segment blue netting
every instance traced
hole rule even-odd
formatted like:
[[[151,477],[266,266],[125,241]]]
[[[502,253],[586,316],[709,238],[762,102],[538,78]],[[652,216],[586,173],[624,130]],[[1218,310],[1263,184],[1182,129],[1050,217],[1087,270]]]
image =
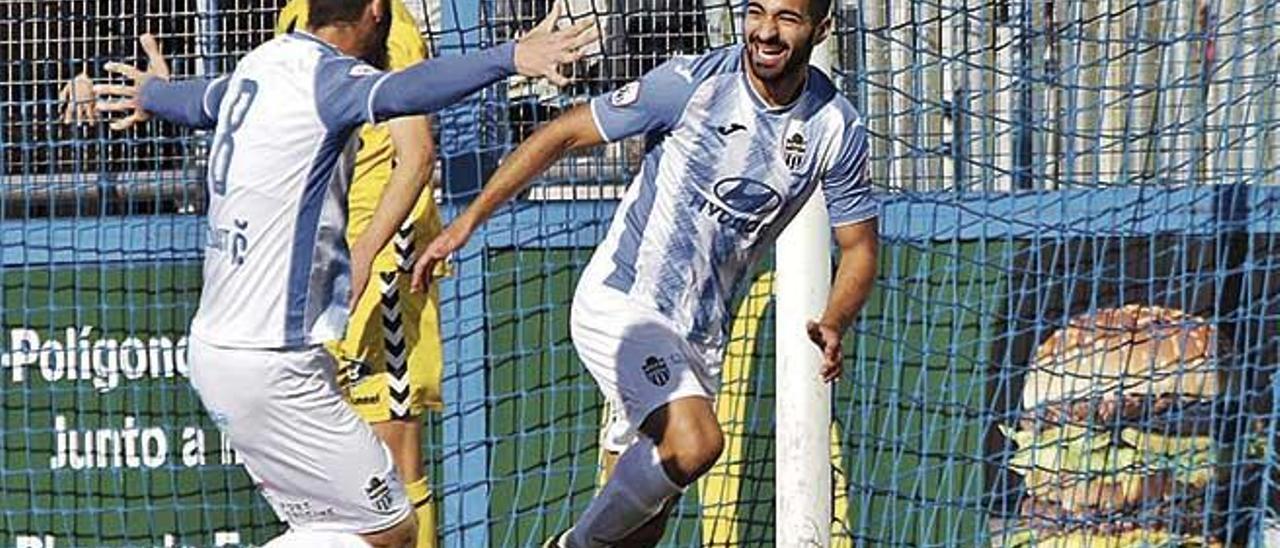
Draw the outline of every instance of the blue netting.
[[[1276,216],[1278,3],[1267,0],[1197,0],[988,2],[837,2],[835,81],[863,113],[872,132],[872,174],[885,199],[878,287],[849,343],[848,374],[836,389],[832,432],[837,546],[1115,546],[1257,542],[1276,511],[1276,330],[1280,323],[1280,222]],[[125,133],[58,123],[57,88],[82,68],[99,77],[105,60],[141,61],[134,35],[157,32],[181,77],[220,72],[269,35],[281,0],[12,1],[0,3],[0,163],[1,349],[0,544],[57,538],[58,545],[212,544],[216,538],[259,544],[281,529],[199,408],[185,381],[184,334],[198,294],[205,137],[156,123]],[[561,161],[522,201],[501,212],[458,257],[454,275],[442,282],[441,318],[446,350],[445,410],[429,417],[430,476],[441,505],[440,532],[450,546],[530,546],[572,523],[595,491],[601,401],[568,340],[567,313],[573,282],[604,233],[620,188],[637,169],[642,144],[627,141]],[[595,14],[603,23],[602,52],[574,69],[581,82],[563,94],[515,80],[437,116],[441,207],[448,219],[465,203],[512,145],[576,100],[628,81],[675,53],[693,53],[735,40],[741,27],[729,0],[572,0],[573,15]],[[683,499],[667,532],[670,545],[767,545],[773,541],[773,320],[769,267],[763,264],[738,302],[719,412],[730,443],[718,467]],[[436,55],[448,55],[494,44],[545,13],[545,0],[409,0]]]

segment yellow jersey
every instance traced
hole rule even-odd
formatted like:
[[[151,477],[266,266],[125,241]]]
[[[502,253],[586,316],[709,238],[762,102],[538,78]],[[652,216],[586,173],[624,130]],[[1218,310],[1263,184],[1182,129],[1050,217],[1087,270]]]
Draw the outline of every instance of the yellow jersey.
[[[348,217],[347,240],[350,245],[368,226],[391,175],[395,153],[386,123],[374,125],[364,125],[359,134],[360,146],[356,156],[353,176],[348,196]],[[420,196],[406,222],[387,247],[380,251],[374,262],[374,271],[388,271],[401,268],[406,270],[412,266],[413,254],[422,249],[442,230],[441,220],[434,201],[433,189],[429,187]],[[390,70],[400,70],[427,58],[427,49],[413,17],[401,0],[390,0],[392,17],[387,46]],[[290,0],[280,13],[275,30],[277,36],[298,29],[305,29],[309,7],[308,0]]]

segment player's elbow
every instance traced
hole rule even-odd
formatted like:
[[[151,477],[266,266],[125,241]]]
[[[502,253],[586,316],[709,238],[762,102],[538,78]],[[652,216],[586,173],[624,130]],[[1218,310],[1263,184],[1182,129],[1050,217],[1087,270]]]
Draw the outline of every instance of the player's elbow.
[[[859,285],[868,285],[873,284],[878,272],[878,242],[872,238],[858,242],[846,249],[842,249],[840,265],[840,269],[848,269]]]
[[[547,131],[555,142],[566,151],[579,149],[599,144],[604,141],[596,126],[589,107],[584,104],[575,107],[565,114],[547,125]]]
[[[422,152],[415,152],[410,154],[398,154],[396,160],[395,171],[400,172],[400,178],[417,186],[426,186],[432,176],[434,160],[433,156]]]
[[[834,234],[836,242],[843,256],[847,257],[868,258],[874,259],[878,252],[879,235],[878,230],[878,218],[874,217],[856,223],[837,227]]]
[[[871,235],[856,240],[847,246],[842,246],[842,254],[856,260],[863,262],[870,262],[873,266],[878,255],[879,242],[877,237]]]

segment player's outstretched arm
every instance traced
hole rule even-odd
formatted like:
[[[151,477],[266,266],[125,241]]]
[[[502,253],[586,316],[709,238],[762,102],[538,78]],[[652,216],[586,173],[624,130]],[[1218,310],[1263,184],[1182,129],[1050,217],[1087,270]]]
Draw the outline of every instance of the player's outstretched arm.
[[[824,380],[828,382],[835,380],[842,374],[842,359],[841,338],[865,303],[873,287],[877,269],[878,237],[878,218],[872,218],[854,224],[839,226],[833,231],[840,251],[840,259],[827,305],[821,318],[816,321],[810,321],[807,327],[809,337],[823,352],[824,363],[821,373]]]
[[[60,88],[59,99],[64,104],[62,121],[67,124],[89,122],[95,122],[99,120],[95,103],[96,98],[95,87],[86,70],[83,70]],[[168,79],[170,75],[169,67],[154,36],[147,32],[138,37],[141,45],[149,60],[149,72],[160,78]],[[112,128],[121,129],[135,122],[122,120],[112,124]],[[108,70],[115,68],[115,64],[108,64]]]
[[[538,25],[518,40],[470,54],[445,56],[426,60],[401,71],[387,74],[372,87],[370,104],[375,122],[401,116],[431,113],[451,105],[474,92],[514,74],[547,78],[558,85],[566,85],[570,81],[559,72],[559,66],[579,60],[583,55],[585,46],[595,42],[598,38],[594,19],[586,19],[571,27],[560,30],[553,28],[559,13],[559,2],[555,2],[550,14]]]
[[[518,39],[513,59],[516,70],[521,75],[531,77],[544,77],[557,86],[569,85],[570,80],[559,72],[560,67],[578,60],[583,54],[583,48],[597,41],[598,33],[594,17],[586,18],[569,28],[561,31],[555,31],[555,25],[561,14],[561,2],[555,1],[546,17],[536,26]]]
[[[584,104],[576,107],[542,127],[520,145],[512,154],[505,158],[473,203],[430,243],[415,263],[412,278],[412,288],[415,292],[424,290],[437,263],[464,246],[476,228],[488,220],[495,210],[520,192],[539,174],[568,151],[604,143],[589,107]]]
[[[225,89],[226,78],[210,80],[191,80],[179,82],[169,82],[170,70],[155,38],[149,34],[143,34],[139,39],[148,57],[148,68],[145,72],[135,67],[119,63],[108,63],[104,68],[127,78],[132,82],[124,85],[95,84],[92,91],[99,97],[95,109],[100,112],[128,112],[127,116],[112,123],[110,127],[116,130],[124,130],[153,116],[193,128],[210,129],[216,125],[216,110]]]
[[[172,82],[161,79],[154,79],[139,87],[134,104],[119,106],[121,110],[132,109],[134,113],[121,122],[122,128],[112,124],[113,129],[122,129],[152,116],[177,124],[196,129],[212,129],[216,127],[218,109],[226,89],[229,77],[225,76],[213,79],[195,79]],[[99,106],[99,110],[108,111],[112,109]]]

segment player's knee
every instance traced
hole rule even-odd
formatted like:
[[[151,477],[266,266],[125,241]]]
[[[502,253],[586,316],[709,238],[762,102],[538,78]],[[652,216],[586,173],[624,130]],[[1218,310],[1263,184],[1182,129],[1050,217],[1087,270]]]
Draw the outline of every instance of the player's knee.
[[[417,523],[416,516],[411,512],[407,517],[390,528],[378,532],[361,535],[363,539],[375,548],[412,548],[416,542],[417,532]]]
[[[697,398],[684,398],[672,402],[656,410],[648,416],[640,429],[655,442],[665,469],[672,480],[682,486],[688,485],[709,470],[718,459],[724,448],[724,439],[715,414],[708,400]]]
[[[700,438],[690,453],[687,464],[691,476],[696,479],[706,473],[716,463],[723,452],[725,443],[723,435],[718,427],[701,432]]]
[[[666,468],[673,481],[682,486],[689,484],[707,472],[717,461],[724,449],[724,438],[719,426],[712,422],[710,425],[695,424],[682,428],[675,428],[670,431],[662,444],[667,450],[661,451]]]

